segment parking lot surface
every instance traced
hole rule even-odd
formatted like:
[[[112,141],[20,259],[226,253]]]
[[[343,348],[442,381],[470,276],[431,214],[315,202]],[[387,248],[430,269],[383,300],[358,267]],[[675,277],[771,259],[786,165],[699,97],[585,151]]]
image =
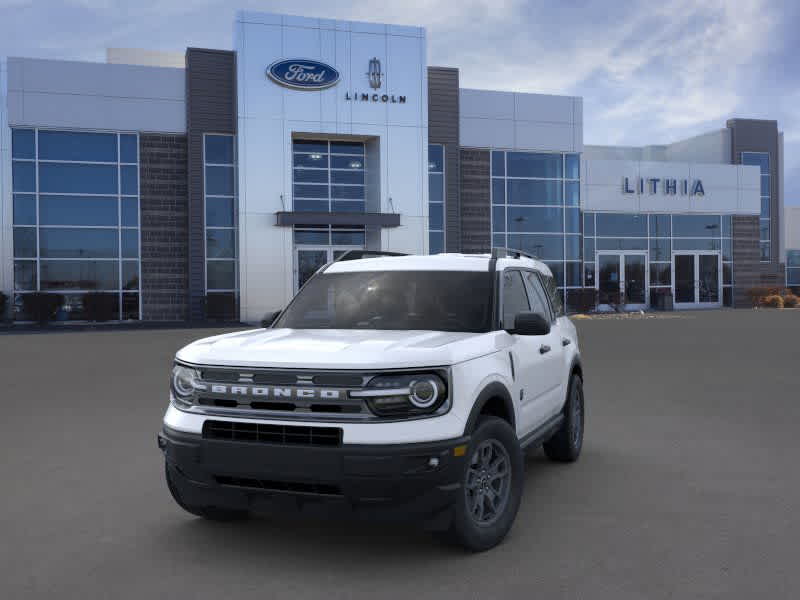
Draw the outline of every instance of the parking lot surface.
[[[800,311],[736,311],[663,315],[659,317],[577,320],[584,358],[587,400],[587,426],[583,457],[576,465],[552,465],[537,450],[527,457],[524,495],[517,521],[505,543],[488,553],[471,556],[410,527],[291,518],[266,519],[230,525],[203,521],[180,511],[167,492],[156,435],[166,403],[172,355],[185,342],[217,332],[203,329],[0,334],[0,540],[0,598],[150,599],[155,598],[602,598],[615,599],[800,597],[797,561],[800,495]]]

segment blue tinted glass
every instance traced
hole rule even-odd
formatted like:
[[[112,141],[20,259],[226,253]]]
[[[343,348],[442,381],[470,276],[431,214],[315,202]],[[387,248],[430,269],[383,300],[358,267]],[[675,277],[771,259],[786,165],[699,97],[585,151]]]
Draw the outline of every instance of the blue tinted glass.
[[[332,230],[332,243],[335,245],[352,245],[363,246],[365,243],[365,232],[361,231],[354,232],[340,231]]]
[[[139,231],[136,229],[123,229],[121,232],[122,256],[124,258],[138,258],[139,254]]]
[[[491,176],[505,176],[505,153],[501,151],[493,151],[491,157]]]
[[[364,162],[363,158],[352,156],[331,156],[330,160],[331,162],[331,168],[335,169],[364,170]],[[319,167],[320,165],[317,164],[313,165],[307,165],[310,166],[315,166]],[[325,160],[328,158],[324,156],[320,158]],[[313,155],[305,155],[311,157]],[[317,160],[312,158],[309,160]],[[300,156],[305,156],[303,155],[297,155]]]
[[[205,138],[205,162],[215,164],[234,164],[234,145],[232,136],[207,135]]]
[[[444,182],[442,174],[429,174],[429,202],[443,202]]]
[[[649,216],[650,224],[650,237],[670,237],[671,235],[670,215],[662,214],[654,214]]]
[[[12,129],[12,158],[31,159],[35,159],[35,134],[34,130],[28,129]]]
[[[796,286],[800,286],[800,268],[794,268],[788,270],[787,275],[787,285]]]
[[[12,164],[12,187],[14,192],[36,192],[35,177],[35,163],[14,161]]]
[[[764,262],[769,261],[771,256],[771,247],[769,242],[761,242],[759,246],[760,248],[760,260]]]
[[[800,268],[800,250],[787,250],[787,267]]]
[[[650,264],[650,285],[659,285],[664,286],[671,285],[671,264]]]
[[[294,231],[294,240],[295,244],[314,245],[329,245],[329,234],[327,230],[313,231]]]
[[[121,180],[121,194],[126,195],[138,195],[138,168],[135,166],[120,166]]]
[[[120,162],[127,163],[138,163],[138,151],[137,136],[130,134],[120,135]]]
[[[723,264],[723,284],[726,285],[732,284],[732,265],[728,264]]]
[[[364,199],[364,186],[351,186],[331,185],[331,194],[333,199],[347,199],[360,200]]]
[[[733,261],[732,250],[732,241],[730,238],[722,239],[722,254],[723,260],[728,261]]]
[[[122,261],[122,289],[127,290],[135,290],[139,289],[139,265],[138,261]]]
[[[208,258],[235,258],[235,238],[233,229],[206,229],[206,249]]]
[[[331,142],[330,149],[331,154],[345,154],[364,155],[364,144],[361,142]]]
[[[443,162],[444,158],[444,150],[442,145],[436,144],[431,144],[429,147],[429,172],[435,172],[442,173],[444,168]]]
[[[508,234],[508,244],[510,248],[523,251],[545,260],[561,260],[564,256],[564,241],[563,236],[557,235]]]
[[[562,154],[556,154],[528,153],[520,152],[507,152],[507,159],[508,177],[515,177],[561,178],[563,170],[562,167]]]
[[[122,209],[121,211],[122,215],[121,224],[122,226],[135,227],[139,225],[139,217],[138,202],[136,198],[122,198],[121,203]]]
[[[48,258],[118,258],[118,242],[116,229],[79,229],[57,228],[41,228],[39,234],[40,256]]]
[[[761,197],[761,207],[760,216],[763,218],[769,218],[770,214],[770,198],[766,197]]]
[[[580,236],[573,235],[565,236],[565,258],[568,260],[581,260],[581,240]]]
[[[36,229],[29,227],[15,227],[13,233],[13,253],[14,257],[25,258],[36,258]]]
[[[580,233],[580,212],[578,208],[565,208],[565,232],[570,233]]]
[[[768,220],[761,219],[759,228],[760,230],[760,240],[770,240],[770,221]]]
[[[492,204],[505,204],[505,179],[494,178],[492,181]]]
[[[310,212],[318,211],[329,212],[329,204],[327,200],[322,201],[312,200],[294,200],[294,210],[297,211]]]
[[[576,182],[567,181],[565,184],[565,204],[569,206],[576,206],[576,207],[580,205],[580,183],[576,181]]]
[[[771,196],[770,189],[770,179],[769,175],[761,175],[761,196]]]
[[[328,170],[318,169],[312,169],[294,168],[294,181],[298,183],[328,183]],[[349,173],[358,173],[356,170],[356,172],[350,171]]]
[[[581,287],[581,262],[565,262],[566,269],[565,274],[565,285],[569,287]]]
[[[443,205],[440,203],[435,203],[429,205],[429,230],[443,230]]]
[[[293,166],[297,167],[318,168],[328,168],[328,154],[310,153],[312,154],[293,154]],[[338,168],[354,168],[347,166],[351,164],[357,164],[360,166],[355,168],[361,168],[363,161],[350,157],[337,157],[338,164],[332,165]]]
[[[41,265],[41,290],[65,290],[69,289],[84,290],[114,290],[119,289],[119,263],[115,261],[52,261],[42,260]]]
[[[769,153],[749,152],[742,152],[742,164],[749,165],[759,166],[762,174],[769,174]]]
[[[45,225],[81,225],[100,226],[104,225],[117,226],[117,198],[104,196],[80,196],[40,195],[40,224]]]
[[[43,131],[39,130],[39,140],[38,155],[40,160],[90,161],[95,162],[118,162],[117,150],[117,134],[58,131]]]
[[[508,204],[529,205],[562,205],[562,185],[560,181],[524,180],[520,180],[508,179]]]
[[[206,226],[211,227],[232,227],[234,224],[234,202],[233,198],[218,198],[208,197],[206,200]]]
[[[729,215],[722,215],[722,237],[730,237],[732,234],[732,217]]]
[[[52,163],[39,163],[40,192],[71,193],[117,194],[117,165],[105,165],[61,164]]]
[[[212,167],[206,167],[206,195],[234,195],[234,167],[222,167],[214,166]]]
[[[438,254],[444,252],[444,234],[441,232],[430,232],[429,235],[429,254]]]
[[[329,198],[329,187],[325,185],[295,184],[294,187],[294,198]]]
[[[297,152],[314,153],[328,153],[328,143],[323,141],[299,140],[293,140],[293,151]]]
[[[594,287],[595,283],[594,278],[595,265],[592,261],[591,263],[584,263],[585,287]]]
[[[36,273],[36,261],[28,260],[23,261],[14,261],[14,291],[35,291],[37,288]]]
[[[216,260],[207,262],[207,289],[235,289],[236,285],[235,262],[231,260]]]
[[[563,209],[546,207],[537,208],[509,206],[507,216],[508,232],[557,232],[559,233],[563,231]]]
[[[593,238],[584,238],[583,248],[584,252],[584,261],[594,261],[595,257],[595,246]]]
[[[365,205],[363,201],[334,201],[332,204],[332,210],[335,212],[364,212],[365,208]]]
[[[595,236],[595,224],[594,213],[584,213],[584,236]]]
[[[492,234],[492,243],[493,247],[506,247],[506,238],[505,234]]]
[[[596,250],[647,250],[648,241],[646,238],[642,239],[628,238],[630,239],[608,238],[598,238],[595,240],[596,246]]]
[[[13,194],[13,224],[18,225],[36,225],[36,207],[35,200],[36,196],[32,194]]]
[[[577,154],[566,154],[565,159],[565,178],[570,179],[576,179],[576,180],[580,178],[580,156]]]
[[[721,235],[720,228],[720,217],[717,215],[673,215],[673,237],[718,237]]]
[[[720,250],[721,245],[719,239],[709,238],[701,239],[703,238],[673,238],[673,248],[675,251],[682,250]]]
[[[563,263],[559,262],[548,262],[547,265],[553,274],[553,278],[557,286],[563,287],[564,283],[564,268]]]
[[[139,293],[122,293],[122,313],[121,318],[124,320],[138,320],[140,315],[139,312]]]
[[[632,214],[614,214],[596,213],[596,236],[624,236],[628,237],[647,236],[647,217],[644,215]]]
[[[671,261],[671,243],[669,239],[650,239],[650,261]]]
[[[492,232],[505,232],[506,222],[505,214],[506,208],[503,206],[493,206],[492,209]]]

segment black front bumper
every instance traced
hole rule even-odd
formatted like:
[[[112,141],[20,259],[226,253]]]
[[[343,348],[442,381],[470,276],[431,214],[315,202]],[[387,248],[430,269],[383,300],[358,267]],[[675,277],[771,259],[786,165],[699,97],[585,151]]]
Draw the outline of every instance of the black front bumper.
[[[281,509],[320,510],[327,514],[339,510],[366,516],[397,518],[427,518],[441,514],[452,505],[456,493],[460,493],[467,437],[436,442],[392,445],[351,445],[327,446],[285,445],[254,442],[208,439],[199,434],[189,434],[164,427],[159,437],[159,447],[163,449],[172,482],[184,504],[195,507],[215,507],[263,513],[271,513]]]

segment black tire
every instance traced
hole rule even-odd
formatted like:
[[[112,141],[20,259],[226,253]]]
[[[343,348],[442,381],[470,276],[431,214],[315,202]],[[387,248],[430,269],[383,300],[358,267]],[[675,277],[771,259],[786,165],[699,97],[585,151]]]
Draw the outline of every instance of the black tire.
[[[574,462],[579,458],[582,447],[584,431],[585,412],[582,380],[579,375],[575,374],[571,377],[566,401],[563,409],[564,421],[559,429],[543,446],[546,456],[551,460],[559,462]]]
[[[524,467],[522,453],[514,429],[505,421],[496,417],[481,417],[473,434],[467,451],[462,478],[462,487],[458,492],[448,537],[456,543],[473,552],[481,552],[496,546],[505,538],[515,519],[520,503],[523,489]],[[499,465],[503,459],[508,468],[507,479],[502,469],[487,475],[481,468],[481,459],[487,447],[495,453],[490,455],[495,457],[494,464]],[[501,499],[500,490],[504,495]]]
[[[248,511],[226,509],[213,506],[206,506],[202,507],[187,505],[180,495],[177,488],[173,482],[169,467],[165,463],[165,477],[168,488],[174,500],[182,509],[191,514],[208,520],[225,522],[243,520],[249,517]]]

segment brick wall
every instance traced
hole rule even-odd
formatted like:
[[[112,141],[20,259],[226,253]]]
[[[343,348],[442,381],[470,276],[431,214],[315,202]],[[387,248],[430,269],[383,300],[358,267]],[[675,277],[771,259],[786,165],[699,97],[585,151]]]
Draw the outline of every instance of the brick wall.
[[[759,218],[755,216],[733,216],[733,231],[733,299],[735,307],[740,308],[752,306],[747,294],[748,289],[761,285],[760,276],[761,267],[759,261],[760,256],[759,241]]]
[[[462,149],[460,155],[460,167],[461,183],[460,187],[461,205],[461,248],[464,253],[488,252],[491,247],[490,151],[486,150]]]
[[[140,134],[140,169],[142,304],[143,321],[183,321],[188,319],[188,244],[187,141],[185,135],[151,134]]]

